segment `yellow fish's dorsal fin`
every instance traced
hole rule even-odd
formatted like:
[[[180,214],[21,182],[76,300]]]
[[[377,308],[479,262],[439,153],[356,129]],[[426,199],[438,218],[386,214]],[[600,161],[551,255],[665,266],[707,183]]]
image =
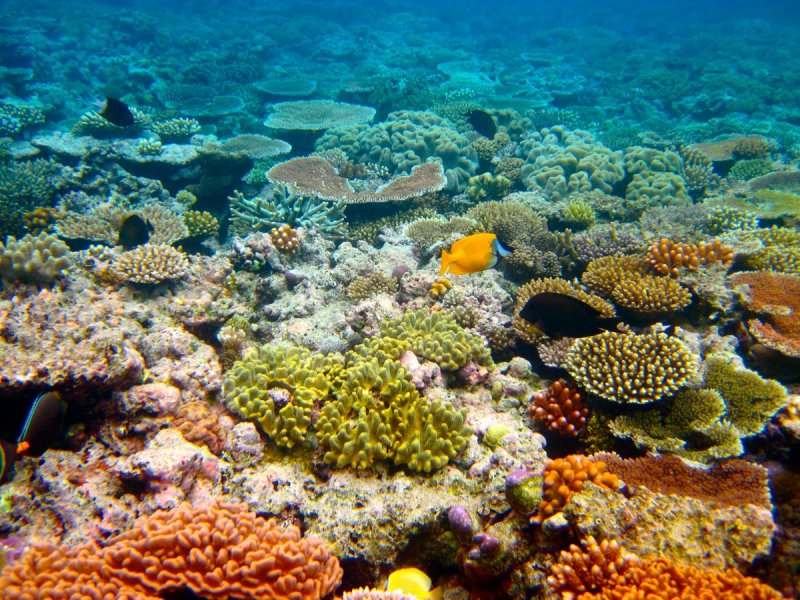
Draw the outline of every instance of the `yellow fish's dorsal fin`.
[[[401,591],[406,594],[414,596],[420,600],[426,600],[429,598],[441,598],[441,589],[431,590],[432,580],[422,571],[414,567],[396,570],[389,575],[387,583],[387,591]]]

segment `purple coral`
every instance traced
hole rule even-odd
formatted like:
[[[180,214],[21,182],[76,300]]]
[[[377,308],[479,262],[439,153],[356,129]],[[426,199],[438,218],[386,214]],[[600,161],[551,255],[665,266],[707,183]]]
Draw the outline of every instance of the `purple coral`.
[[[477,525],[471,513],[462,505],[457,505],[452,507],[448,511],[448,520],[451,531],[459,542],[464,545],[469,544],[477,532]]]

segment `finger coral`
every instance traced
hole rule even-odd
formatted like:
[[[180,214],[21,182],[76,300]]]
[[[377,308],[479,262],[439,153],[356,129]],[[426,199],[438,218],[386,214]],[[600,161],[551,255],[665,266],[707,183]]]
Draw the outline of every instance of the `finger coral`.
[[[583,549],[571,544],[569,551],[561,552],[560,561],[552,566],[548,582],[551,594],[564,599],[589,600],[609,600],[619,598],[647,598],[651,600],[669,600],[681,598],[724,598],[734,600],[779,600],[783,596],[772,588],[733,569],[722,571],[696,568],[662,559],[643,560],[634,555],[623,553],[619,544],[615,540],[598,542],[591,536],[582,541]]]
[[[555,380],[546,390],[535,393],[532,398],[533,403],[529,409],[530,416],[533,420],[542,422],[547,429],[563,436],[575,437],[585,428],[588,414],[588,408],[583,402],[580,391],[573,385],[568,384],[564,379]]]
[[[282,527],[274,519],[267,520],[249,511],[245,505],[219,502],[197,509],[184,504],[171,511],[159,511],[136,522],[133,528],[99,545],[93,542],[62,548],[51,544],[30,547],[17,562],[0,572],[0,585],[6,597],[46,599],[84,597],[155,600],[179,591],[210,599],[248,598],[305,600],[320,599],[331,593],[339,584],[343,572],[338,561],[321,539],[312,537],[303,538],[298,527]]]
[[[709,243],[701,242],[697,244],[677,243],[667,239],[662,239],[649,247],[647,255],[648,260],[654,270],[660,274],[677,278],[682,269],[693,271],[698,269],[700,265],[705,265],[719,262],[728,267],[733,262],[733,250],[716,239]]]
[[[660,332],[634,335],[606,332],[595,336],[577,340],[570,350],[565,360],[565,367],[581,387],[603,398],[614,402],[640,404],[657,401],[677,391],[693,377],[697,370],[697,359],[680,340]]]
[[[608,472],[605,463],[592,457],[577,455],[570,455],[565,458],[554,459],[549,461],[545,467],[542,497],[541,502],[536,513],[530,516],[531,523],[538,524],[560,511],[573,493],[581,490],[587,481],[616,491],[620,484],[619,478],[615,474]]]

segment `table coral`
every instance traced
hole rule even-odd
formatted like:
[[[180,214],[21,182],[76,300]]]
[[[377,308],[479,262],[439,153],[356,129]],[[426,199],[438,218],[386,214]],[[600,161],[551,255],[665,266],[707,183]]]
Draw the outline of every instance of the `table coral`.
[[[0,586],[9,597],[28,598],[101,597],[153,599],[181,590],[211,599],[225,600],[236,597],[304,600],[320,599],[331,593],[338,585],[343,573],[338,561],[320,538],[303,537],[298,527],[282,527],[274,520],[267,520],[249,511],[245,505],[218,502],[205,507],[195,508],[185,505],[170,511],[159,511],[136,522],[133,528],[99,545],[90,542],[68,547],[60,547],[49,544],[30,547],[17,562],[0,572]],[[33,596],[25,595],[32,587],[37,591]]]
[[[697,370],[697,359],[680,340],[662,333],[639,334],[635,335],[606,332],[598,335],[577,340],[570,350],[565,360],[566,368],[582,388],[603,398],[614,402],[638,404],[657,401],[675,392],[692,378]]]
[[[370,121],[375,115],[375,109],[370,107],[322,99],[276,103],[272,105],[273,111],[267,118],[264,123],[267,127],[274,129],[296,131],[320,131],[336,127],[348,127],[353,125]]]

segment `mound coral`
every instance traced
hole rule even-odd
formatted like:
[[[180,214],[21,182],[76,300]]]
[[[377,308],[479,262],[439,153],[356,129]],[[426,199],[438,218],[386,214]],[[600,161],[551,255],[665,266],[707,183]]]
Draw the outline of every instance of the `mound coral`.
[[[488,199],[497,199],[501,198],[507,194],[511,187],[511,181],[502,175],[493,175],[489,173],[483,173],[483,174],[471,177],[468,181],[468,185],[466,189],[467,195],[474,200],[481,201]]]
[[[565,360],[565,367],[580,386],[588,391],[613,402],[636,404],[654,402],[672,394],[689,381],[697,372],[697,359],[681,341],[660,332],[634,335],[605,332],[598,335],[577,340],[570,350]]]
[[[303,600],[321,599],[331,593],[339,584],[343,572],[338,561],[321,539],[312,537],[303,538],[298,527],[282,527],[274,520],[266,520],[249,511],[245,505],[218,503],[198,508],[183,505],[171,511],[159,511],[136,522],[133,528],[99,545],[91,541],[67,548],[48,544],[30,547],[20,559],[0,572],[0,586],[9,598],[64,598],[85,597],[154,600],[176,592],[190,593],[204,598],[224,600],[236,597]]]
[[[149,243],[135,248],[120,255],[113,260],[109,268],[109,274],[119,281],[134,284],[155,285],[174,280],[181,279],[186,273],[189,267],[188,259],[183,252],[168,245]]]
[[[381,272],[377,272],[370,275],[357,278],[348,285],[347,294],[350,299],[356,301],[367,299],[372,297],[380,293],[386,293],[392,295],[396,293],[398,289],[398,283],[396,278]]]
[[[708,569],[702,569],[675,563],[665,559],[655,559],[643,560],[634,555],[624,554],[618,542],[605,540],[599,543],[591,536],[582,541],[583,549],[571,544],[569,551],[561,552],[560,561],[552,566],[548,582],[551,593],[563,599],[588,600],[608,600],[620,598],[647,598],[651,600],[666,600],[682,598],[724,598],[734,600],[779,600],[783,596],[772,588],[733,569],[729,569],[722,572]]]
[[[48,283],[52,281],[66,269],[70,263],[68,256],[69,248],[55,236],[43,232],[34,236],[29,234],[18,240],[11,236],[7,238],[5,244],[0,241],[0,274],[4,279],[40,283]]]
[[[398,111],[389,114],[386,121],[368,127],[364,125],[347,128],[329,130],[316,144],[317,150],[340,148],[355,162],[369,162],[382,165],[390,169],[392,173],[410,173],[412,168],[435,159],[441,161],[447,181],[445,190],[459,192],[464,191],[470,177],[474,175],[478,165],[477,154],[467,138],[460,134],[450,122],[430,112]]]

